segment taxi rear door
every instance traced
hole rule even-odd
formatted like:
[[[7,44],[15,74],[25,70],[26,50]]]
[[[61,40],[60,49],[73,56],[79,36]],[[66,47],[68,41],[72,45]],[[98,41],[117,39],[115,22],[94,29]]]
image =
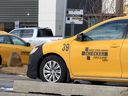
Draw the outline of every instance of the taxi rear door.
[[[15,51],[16,49],[18,54],[19,53],[21,57],[23,65],[24,64],[28,64],[29,54],[32,49],[32,47],[28,46],[26,46],[26,42],[25,42],[22,40],[14,36],[10,36],[11,39],[13,43],[13,47]]]
[[[9,61],[10,54],[11,54],[13,49],[11,40],[10,39],[7,35],[0,35],[0,55],[2,59],[2,63],[5,65],[7,65],[8,59]]]

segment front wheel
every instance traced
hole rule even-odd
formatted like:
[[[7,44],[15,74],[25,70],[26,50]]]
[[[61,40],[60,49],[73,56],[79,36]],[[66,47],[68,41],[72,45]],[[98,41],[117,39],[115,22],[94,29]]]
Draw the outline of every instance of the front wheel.
[[[59,57],[57,56],[51,55],[47,57],[42,61],[40,68],[40,77],[42,81],[47,82],[65,82],[66,80],[66,74],[67,70],[65,69],[67,69],[65,64],[63,60]]]

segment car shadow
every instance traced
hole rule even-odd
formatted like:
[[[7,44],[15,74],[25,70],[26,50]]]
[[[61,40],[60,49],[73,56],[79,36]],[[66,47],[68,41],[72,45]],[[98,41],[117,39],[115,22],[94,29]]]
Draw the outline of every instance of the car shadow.
[[[75,84],[80,84],[93,85],[104,86],[108,86],[121,87],[128,87],[128,83],[121,83],[115,82],[117,83],[113,82],[109,82],[102,84],[92,84],[91,82],[87,81],[80,80],[76,80],[72,83]]]

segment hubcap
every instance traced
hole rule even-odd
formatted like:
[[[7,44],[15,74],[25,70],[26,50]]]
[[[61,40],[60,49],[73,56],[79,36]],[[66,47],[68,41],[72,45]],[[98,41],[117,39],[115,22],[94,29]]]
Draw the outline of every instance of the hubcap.
[[[51,60],[52,61],[48,61],[44,66],[43,71],[44,78],[49,82],[56,82],[60,79],[61,73],[61,68],[59,64],[55,61]]]

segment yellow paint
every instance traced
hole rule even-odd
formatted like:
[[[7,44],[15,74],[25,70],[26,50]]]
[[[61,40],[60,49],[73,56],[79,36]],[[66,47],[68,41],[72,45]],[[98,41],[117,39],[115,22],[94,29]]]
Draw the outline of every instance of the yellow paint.
[[[66,39],[57,41],[52,43],[48,43],[43,46],[42,50],[44,55],[51,53],[53,53],[57,54],[63,58],[68,68],[72,79],[77,79],[92,80],[111,81],[120,81],[125,78],[128,83],[128,39],[124,40],[124,39],[113,40],[93,41],[83,41],[85,42],[78,41],[76,40],[76,36]],[[86,47],[87,48],[91,51],[95,52],[96,51],[104,52],[104,49],[106,53],[107,52],[108,57],[104,59],[102,58],[103,56],[101,58],[92,56],[91,55],[88,61],[86,55],[82,55],[82,52],[85,51]],[[85,33],[103,24],[111,21],[118,20],[128,19],[128,16],[123,16],[125,17],[119,17],[110,19],[97,24],[83,31],[82,33]],[[64,44],[69,44],[70,46],[68,51],[63,51],[62,49]]]

